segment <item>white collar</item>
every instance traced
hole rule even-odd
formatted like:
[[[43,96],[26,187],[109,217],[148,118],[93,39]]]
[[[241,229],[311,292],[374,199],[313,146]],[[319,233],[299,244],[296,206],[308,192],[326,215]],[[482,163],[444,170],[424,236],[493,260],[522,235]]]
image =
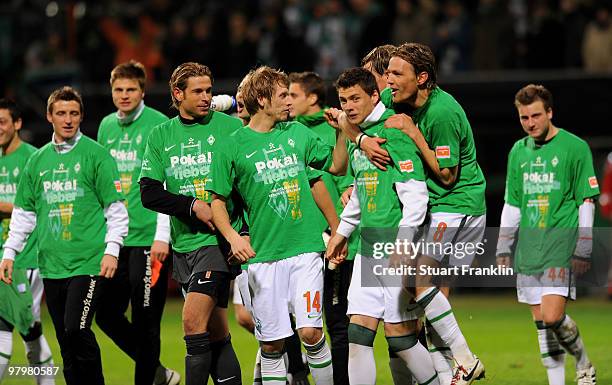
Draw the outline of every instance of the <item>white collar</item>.
[[[57,143],[55,133],[53,133],[51,142],[53,145],[57,153],[62,154],[67,153],[73,149],[79,141],[82,136],[82,134],[79,127],[77,131],[76,135],[72,138],[68,140],[61,143]]]
[[[128,114],[125,114],[118,110],[116,113],[116,116],[118,120],[121,125],[126,125],[131,123],[139,118],[143,111],[145,106],[144,104],[144,100],[141,100],[139,104],[133,111]]]
[[[379,101],[370,114],[365,118],[363,122],[359,124],[360,128],[364,129],[377,122],[378,122],[386,110],[386,108],[383,103]]]

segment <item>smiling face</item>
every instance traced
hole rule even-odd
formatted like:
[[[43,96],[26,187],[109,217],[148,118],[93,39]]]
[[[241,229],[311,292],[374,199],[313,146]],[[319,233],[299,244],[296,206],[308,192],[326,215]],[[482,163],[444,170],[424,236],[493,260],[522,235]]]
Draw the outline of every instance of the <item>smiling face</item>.
[[[355,85],[347,88],[339,88],[338,92],[341,108],[345,112],[350,123],[355,124],[359,124],[363,122],[367,116],[371,113],[378,102],[378,95],[376,91],[372,95],[368,95],[366,91],[359,85]]]
[[[551,107],[547,112],[541,99],[527,105],[518,104],[517,108],[521,125],[524,131],[531,137],[537,141],[546,141],[551,125],[551,120],[553,115]]]
[[[47,120],[52,124],[57,142],[60,143],[72,139],[76,134],[82,120],[82,114],[80,104],[74,100],[67,101],[63,100],[58,100],[52,104],[51,111],[47,113]]]
[[[117,78],[112,85],[112,95],[113,103],[120,112],[124,114],[128,114],[135,110],[143,99],[144,93],[137,79],[123,78]]]
[[[427,74],[423,72],[417,76],[413,67],[410,63],[399,57],[395,56],[390,59],[387,76],[387,84],[391,89],[394,103],[413,103],[416,99],[419,88],[419,86],[423,84],[427,78]]]
[[[179,111],[182,116],[187,118],[200,119],[208,114],[212,97],[212,82],[209,76],[198,76],[188,78],[185,90],[181,90],[178,88],[173,88],[173,93],[176,99],[179,103]]]
[[[11,115],[9,110],[2,108],[0,111],[0,147],[6,148],[13,140],[17,134],[22,125],[22,120],[20,119],[14,121]]]

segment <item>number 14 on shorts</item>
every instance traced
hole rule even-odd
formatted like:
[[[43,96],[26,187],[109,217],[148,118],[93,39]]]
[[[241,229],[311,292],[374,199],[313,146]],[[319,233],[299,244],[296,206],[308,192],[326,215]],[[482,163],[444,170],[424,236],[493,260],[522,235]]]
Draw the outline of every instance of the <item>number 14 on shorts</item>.
[[[310,314],[313,310],[313,308],[316,309],[316,312],[319,313],[321,312],[321,306],[320,291],[315,291],[313,296],[311,291],[308,291],[304,292],[303,297],[305,299],[306,303],[306,312]]]

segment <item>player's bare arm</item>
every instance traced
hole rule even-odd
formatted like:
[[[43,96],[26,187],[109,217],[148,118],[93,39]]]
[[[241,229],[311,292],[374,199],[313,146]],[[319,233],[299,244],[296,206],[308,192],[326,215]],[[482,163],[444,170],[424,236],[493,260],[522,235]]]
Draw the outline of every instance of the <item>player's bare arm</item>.
[[[233,258],[237,260],[240,263],[244,263],[255,256],[255,252],[252,248],[249,240],[247,237],[243,237],[232,227],[227,209],[225,198],[214,193],[211,205],[213,218],[213,221],[217,229],[230,244]]]
[[[337,228],[339,223],[339,219],[336,213],[334,205],[328,190],[321,178],[319,178],[311,185],[311,192],[317,206],[324,216],[331,230],[331,235],[335,234]]]
[[[458,166],[450,168],[440,168],[436,156],[435,151],[431,150],[420,130],[416,126],[411,118],[405,114],[395,114],[385,121],[385,128],[397,128],[413,140],[421,152],[423,159],[429,168],[436,176],[441,183],[446,186],[450,186],[456,181],[458,173]]]
[[[13,204],[8,202],[0,202],[0,219],[6,218],[10,218],[12,213],[13,208]]]
[[[210,229],[214,231],[215,227],[212,218],[213,216],[211,208],[209,204],[200,200],[196,199],[193,204],[192,211],[198,219],[206,224]]]
[[[105,254],[102,259],[100,265],[101,269],[99,275],[106,278],[112,278],[117,270],[118,258],[109,254]]]
[[[0,264],[0,280],[10,285],[12,282],[12,275],[14,262],[13,260],[3,259]]]

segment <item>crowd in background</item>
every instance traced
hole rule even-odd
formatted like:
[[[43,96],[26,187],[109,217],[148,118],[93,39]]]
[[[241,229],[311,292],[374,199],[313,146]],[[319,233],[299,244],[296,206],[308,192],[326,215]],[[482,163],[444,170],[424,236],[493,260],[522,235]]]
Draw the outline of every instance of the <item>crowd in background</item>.
[[[612,35],[611,2],[598,0],[351,0],[308,0],[209,1],[187,0],[179,2],[169,0],[84,2],[72,1],[13,0],[0,6],[0,62],[6,87],[31,78],[66,76],[89,82],[107,82],[108,68],[132,58],[144,63],[153,82],[165,82],[173,68],[184,61],[196,61],[208,64],[217,78],[238,78],[257,64],[268,64],[288,71],[313,69],[326,78],[333,78],[343,69],[358,63],[358,59],[372,47],[390,42],[396,44],[407,41],[423,42],[433,48],[442,74],[474,70],[579,68],[591,71],[612,71]]]

